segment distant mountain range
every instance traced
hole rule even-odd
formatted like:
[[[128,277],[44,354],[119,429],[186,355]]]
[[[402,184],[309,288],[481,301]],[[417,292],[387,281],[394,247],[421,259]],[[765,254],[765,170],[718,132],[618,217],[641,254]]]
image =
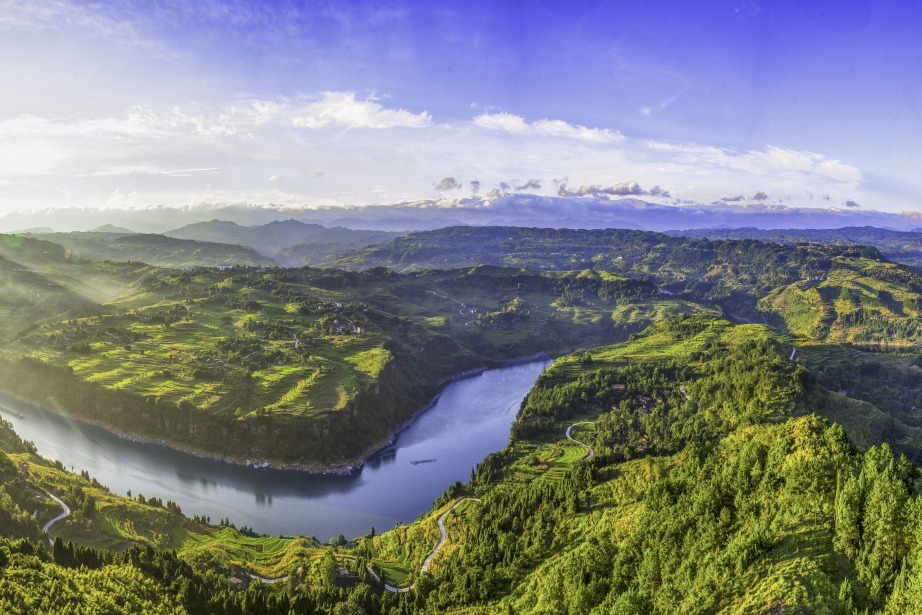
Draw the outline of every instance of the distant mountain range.
[[[630,228],[638,230],[653,230],[751,227],[764,229],[803,228],[838,228],[850,226],[871,226],[903,230],[922,226],[922,212],[893,213],[856,209],[795,207],[766,203],[683,203],[625,198],[582,197],[578,196],[554,197],[517,193],[494,198],[475,197],[455,199],[439,199],[398,203],[345,206],[288,206],[237,204],[206,204],[184,207],[157,207],[130,209],[69,208],[13,212],[0,218],[0,231],[18,231],[25,228],[50,227],[56,230],[88,230],[107,224],[121,230],[129,229],[149,233],[180,232],[179,226],[222,220],[244,227],[263,226],[273,222],[290,221],[355,230],[401,232],[429,230],[451,226],[510,226],[560,228]],[[225,224],[224,231],[243,237],[240,241],[251,241],[252,234]],[[279,241],[272,246],[279,250],[295,244]],[[219,234],[222,242],[229,239]]]
[[[70,259],[86,259],[96,261],[123,261],[142,262],[153,265],[169,267],[200,266],[217,266],[230,264],[249,265],[275,265],[274,261],[250,248],[238,245],[188,239],[178,239],[156,234],[137,234],[130,231],[122,232],[77,231],[66,233],[25,233],[25,236],[52,242],[64,248]]]
[[[331,254],[383,243],[395,237],[400,233],[381,231],[354,230],[342,227],[329,228],[319,225],[291,219],[255,226],[242,226],[234,222],[214,219],[210,221],[190,224],[167,232],[163,235],[180,239],[192,239],[239,245],[252,249],[284,266],[300,266],[313,264],[318,260]]]
[[[897,231],[867,226],[862,227],[847,227],[836,229],[786,229],[766,230],[754,228],[718,229],[701,229],[668,231],[667,234],[674,236],[714,239],[754,239],[762,241],[771,241],[788,244],[813,243],[829,245],[864,245],[877,247],[885,257],[893,261],[922,268],[922,228],[911,231]]]

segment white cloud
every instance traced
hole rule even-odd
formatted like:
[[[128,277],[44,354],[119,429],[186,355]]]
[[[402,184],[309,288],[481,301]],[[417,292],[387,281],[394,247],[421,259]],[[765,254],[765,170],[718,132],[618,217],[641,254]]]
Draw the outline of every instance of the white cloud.
[[[301,107],[291,121],[293,125],[306,128],[340,127],[347,128],[423,128],[431,125],[431,116],[425,111],[418,114],[402,109],[387,109],[373,99],[358,100],[353,92],[325,92],[320,100]]]
[[[245,100],[214,107],[200,104],[168,107],[136,106],[114,116],[73,118],[29,115],[0,119],[0,209],[98,203],[187,204],[195,199],[283,203],[375,202],[389,197],[416,198],[432,196],[433,180],[450,170],[456,178],[479,178],[469,188],[486,191],[504,182],[533,193],[554,194],[550,178],[570,176],[573,193],[618,198],[629,196],[659,198],[665,190],[675,198],[710,202],[728,194],[751,194],[760,189],[772,195],[802,194],[806,187],[818,194],[829,194],[839,203],[850,197],[870,208],[877,206],[856,166],[819,154],[775,147],[741,151],[709,146],[627,138],[615,131],[548,119],[531,122],[510,113],[486,113],[460,124],[434,123],[429,114],[389,108],[382,101],[361,99],[349,91],[313,97]],[[656,194],[640,188],[661,185]]]
[[[473,121],[476,126],[491,130],[499,130],[514,134],[560,137],[603,143],[618,141],[624,138],[619,132],[607,129],[591,128],[580,125],[571,124],[562,120],[543,119],[530,123],[526,122],[523,117],[512,114],[502,112],[500,113],[489,113],[476,116]]]
[[[503,130],[507,132],[524,134],[528,130],[528,126],[523,117],[503,112],[498,113],[490,113],[478,115],[474,119],[474,124],[482,128],[493,130]]]
[[[837,160],[827,158],[820,154],[781,148],[770,146],[762,150],[750,150],[741,152],[710,146],[676,144],[658,141],[648,140],[642,143],[650,150],[671,154],[676,161],[688,164],[703,164],[727,168],[759,175],[782,175],[788,178],[801,178],[808,176],[827,179],[847,185],[857,185],[862,181],[861,169]]]
[[[221,172],[221,169],[217,167],[203,168],[164,168],[149,164],[141,164],[137,165],[112,167],[81,174],[75,174],[75,177],[103,177],[139,175],[154,176],[185,177],[191,177],[197,175],[213,175]]]

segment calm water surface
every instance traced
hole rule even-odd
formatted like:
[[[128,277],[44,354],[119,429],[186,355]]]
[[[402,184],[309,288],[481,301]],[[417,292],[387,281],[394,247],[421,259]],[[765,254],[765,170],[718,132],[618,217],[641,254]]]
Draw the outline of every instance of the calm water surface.
[[[116,493],[137,493],[177,501],[186,515],[208,515],[214,523],[228,516],[238,527],[245,524],[270,535],[313,535],[322,541],[341,533],[349,537],[392,528],[397,522],[409,523],[431,507],[433,500],[455,481],[467,482],[472,469],[489,453],[503,448],[521,402],[549,360],[538,360],[489,371],[448,384],[438,401],[399,437],[395,445],[367,463],[357,476],[319,476],[301,472],[249,468],[195,457],[160,446],[124,440],[100,428],[49,413],[37,407],[0,394],[0,416],[12,423],[19,436],[34,442],[41,456],[62,461],[68,469],[85,470]],[[429,458],[436,462],[411,464]]]

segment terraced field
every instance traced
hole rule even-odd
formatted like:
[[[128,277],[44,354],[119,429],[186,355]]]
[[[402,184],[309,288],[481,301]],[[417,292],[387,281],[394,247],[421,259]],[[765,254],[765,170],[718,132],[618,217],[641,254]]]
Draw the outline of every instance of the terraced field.
[[[67,404],[64,409],[127,434],[167,441],[196,453],[259,463],[267,460],[319,470],[353,462],[421,408],[453,374],[516,357],[621,339],[642,326],[641,319],[621,322],[612,310],[623,301],[631,301],[631,316],[698,310],[692,305],[668,300],[647,283],[596,272],[541,273],[490,267],[399,276],[380,270],[358,273],[327,270],[239,269],[152,270],[89,312],[34,327],[0,350],[9,367],[0,373],[1,387],[41,405]]]

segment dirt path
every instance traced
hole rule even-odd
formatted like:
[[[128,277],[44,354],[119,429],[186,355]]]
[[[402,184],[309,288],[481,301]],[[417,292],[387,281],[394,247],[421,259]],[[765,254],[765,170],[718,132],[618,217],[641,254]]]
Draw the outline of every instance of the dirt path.
[[[587,453],[582,460],[585,461],[591,459],[594,455],[594,449],[588,445],[582,442],[575,439],[571,436],[571,431],[574,426],[581,424],[591,424],[591,421],[585,421],[581,422],[575,423],[567,428],[566,433],[566,437],[573,442],[587,449]]]

